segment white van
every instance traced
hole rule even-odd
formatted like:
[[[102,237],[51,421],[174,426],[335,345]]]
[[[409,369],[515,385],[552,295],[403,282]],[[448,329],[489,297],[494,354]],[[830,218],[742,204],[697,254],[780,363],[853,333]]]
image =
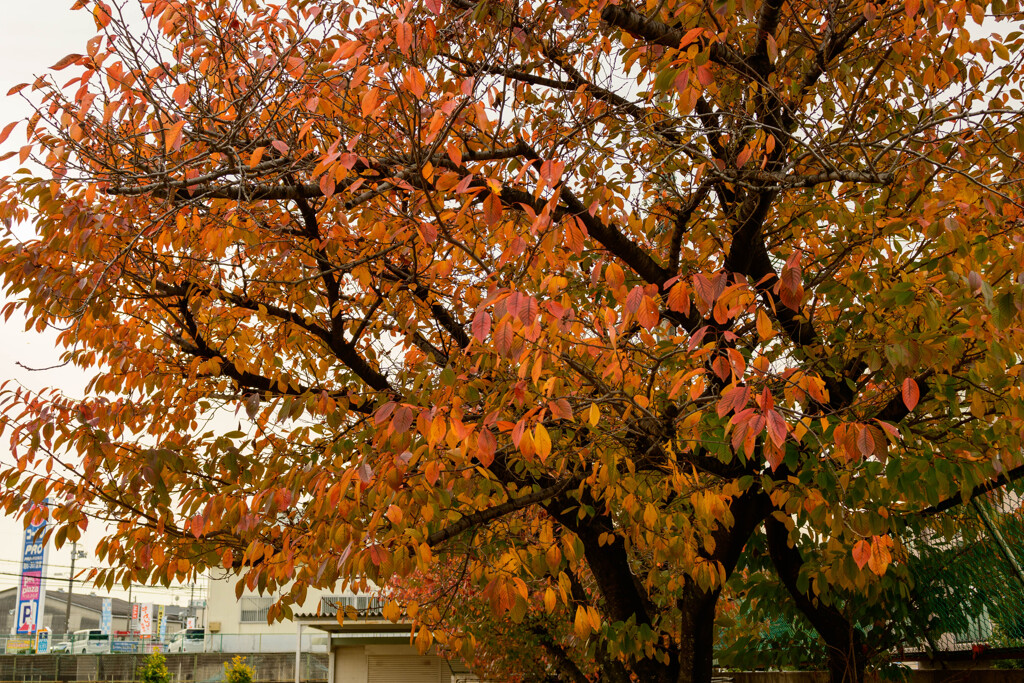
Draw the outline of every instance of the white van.
[[[204,651],[205,637],[205,629],[201,628],[188,628],[172,634],[166,646],[166,652],[171,653],[192,653]]]
[[[110,637],[99,629],[86,629],[77,631],[72,635],[71,652],[75,654],[91,654],[108,653]]]

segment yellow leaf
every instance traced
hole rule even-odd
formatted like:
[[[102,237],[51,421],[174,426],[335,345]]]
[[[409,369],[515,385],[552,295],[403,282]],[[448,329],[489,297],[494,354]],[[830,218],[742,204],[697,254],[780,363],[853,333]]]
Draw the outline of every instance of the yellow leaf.
[[[763,340],[768,340],[775,336],[775,331],[769,317],[765,311],[759,308],[756,315],[756,327],[759,337]]]
[[[553,589],[549,587],[545,590],[544,601],[545,611],[550,614],[554,611],[557,600],[557,595]]]
[[[589,408],[588,421],[591,426],[595,426],[599,423],[600,417],[600,411],[596,403],[592,403]]]
[[[590,634],[591,630],[590,621],[585,608],[580,605],[577,609],[574,621],[574,629],[576,636],[582,640],[586,640]]]
[[[401,613],[402,611],[397,601],[391,600],[382,609],[382,616],[386,619],[396,623],[401,617]]]
[[[611,263],[606,267],[605,274],[606,281],[613,290],[624,285],[624,273],[621,267],[615,263]]]
[[[551,544],[545,554],[545,560],[550,570],[553,572],[557,571],[560,565],[562,555],[560,550],[556,544]]]
[[[534,444],[537,454],[541,461],[545,461],[550,454],[552,446],[549,434],[543,424],[538,424],[535,429]]]
[[[872,572],[879,576],[882,576],[891,562],[891,554],[889,549],[893,540],[887,536],[874,536],[870,545],[870,557],[868,561],[868,565]]]
[[[650,529],[654,529],[657,522],[658,515],[655,506],[652,504],[648,503],[645,509],[643,517],[645,525]]]
[[[415,642],[417,649],[421,654],[425,654],[430,647],[433,639],[429,630],[425,627],[420,627],[416,637]]]

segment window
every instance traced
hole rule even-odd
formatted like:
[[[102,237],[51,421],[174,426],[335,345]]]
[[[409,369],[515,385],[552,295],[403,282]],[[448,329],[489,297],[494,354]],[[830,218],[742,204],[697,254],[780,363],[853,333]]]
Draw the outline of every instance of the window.
[[[240,623],[261,623],[266,624],[270,606],[274,603],[274,599],[270,597],[242,597],[240,601],[241,614],[240,619]]]
[[[350,614],[354,611],[358,616],[379,616],[382,607],[384,602],[381,598],[373,596],[326,596],[321,598],[320,609],[320,614],[324,616],[336,615],[339,610]]]

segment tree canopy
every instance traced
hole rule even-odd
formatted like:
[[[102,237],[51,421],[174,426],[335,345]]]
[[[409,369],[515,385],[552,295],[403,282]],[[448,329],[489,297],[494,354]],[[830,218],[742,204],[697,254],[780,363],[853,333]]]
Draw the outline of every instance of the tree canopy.
[[[98,35],[21,91],[37,110],[0,134],[26,168],[0,181],[0,210],[8,222],[34,225],[31,239],[10,232],[0,246],[7,316],[26,316],[30,327],[59,329],[64,359],[92,376],[85,398],[6,385],[0,399],[15,460],[0,473],[5,508],[26,515],[48,495],[58,543],[76,539],[92,517],[116,520],[97,553],[110,564],[97,581],[172,581],[213,566],[236,568],[251,588],[289,588],[275,616],[309,587],[369,579],[384,585],[417,576],[524,628],[547,675],[562,680],[708,681],[717,599],[749,540],[769,544],[780,577],[841,661],[857,646],[831,593],[877,598],[907,583],[900,532],[919,512],[1021,463],[1024,233],[1021,210],[1021,37],[1016,0],[958,1],[604,0],[281,0],[142,0],[143,22],[128,21],[117,1],[77,0],[74,8],[94,13]],[[451,619],[451,602],[409,599],[385,609],[418,620],[416,641],[468,652],[489,622]]]

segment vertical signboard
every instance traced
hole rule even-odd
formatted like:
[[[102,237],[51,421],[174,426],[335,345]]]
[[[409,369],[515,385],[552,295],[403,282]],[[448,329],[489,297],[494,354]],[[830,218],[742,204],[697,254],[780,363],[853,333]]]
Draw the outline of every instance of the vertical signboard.
[[[45,628],[39,628],[36,637],[36,652],[39,654],[45,654],[49,653],[49,645],[50,641],[49,636],[49,629]]]
[[[101,633],[109,635],[112,631],[112,598],[107,597],[102,600],[100,627]]]
[[[43,539],[47,523],[45,517],[41,522],[29,526],[24,532],[23,543],[22,566],[15,617],[16,633],[20,635],[34,635],[41,624],[45,598],[43,575],[47,553],[47,545]]]
[[[166,634],[166,614],[164,605],[159,605],[157,611],[156,638],[162,642]]]
[[[152,611],[152,604],[146,603],[142,603],[138,605],[138,612],[139,626],[138,631],[140,636],[144,638],[150,638],[153,634]]]

